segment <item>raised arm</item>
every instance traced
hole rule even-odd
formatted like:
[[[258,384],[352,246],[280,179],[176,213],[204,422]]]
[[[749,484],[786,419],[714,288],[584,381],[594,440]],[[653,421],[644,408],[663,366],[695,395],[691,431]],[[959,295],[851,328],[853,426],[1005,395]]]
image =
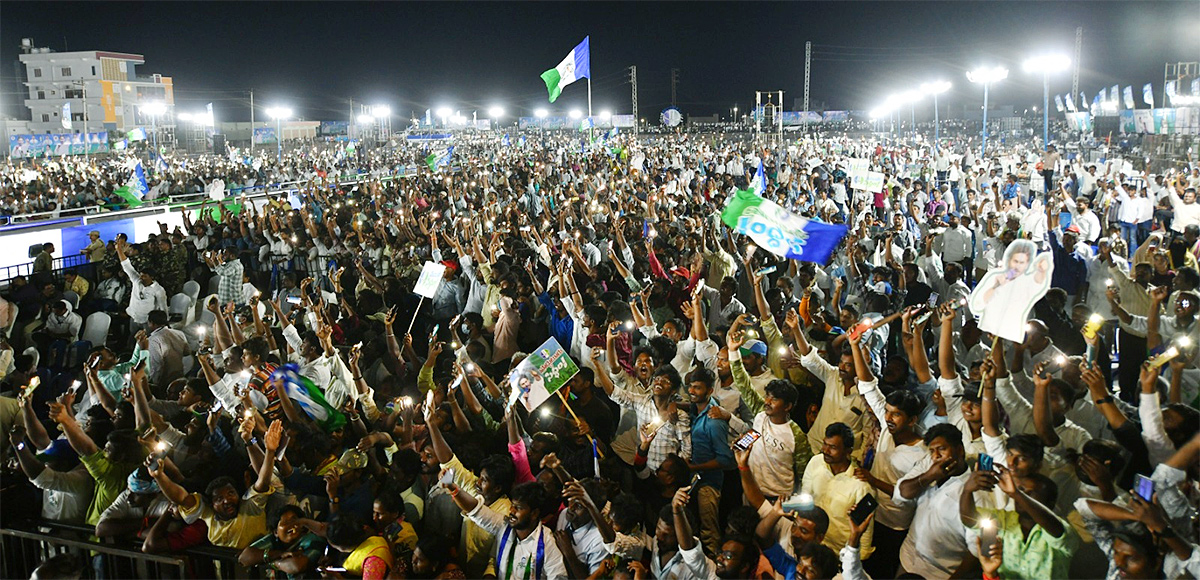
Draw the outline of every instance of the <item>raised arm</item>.
[[[953,347],[953,320],[956,314],[952,303],[947,303],[937,308],[941,324],[941,331],[938,351],[939,367],[942,379],[953,380],[958,378]]]

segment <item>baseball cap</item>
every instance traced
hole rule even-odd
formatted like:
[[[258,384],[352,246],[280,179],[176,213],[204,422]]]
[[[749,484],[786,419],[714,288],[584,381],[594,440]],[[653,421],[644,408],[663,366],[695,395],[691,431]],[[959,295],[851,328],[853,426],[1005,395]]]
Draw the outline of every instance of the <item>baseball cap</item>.
[[[768,351],[766,343],[760,340],[752,339],[744,344],[740,349],[741,354],[745,355],[752,354],[756,354],[760,356],[766,356]]]
[[[1077,234],[1081,233],[1081,231],[1076,224],[1070,224],[1064,231]]]

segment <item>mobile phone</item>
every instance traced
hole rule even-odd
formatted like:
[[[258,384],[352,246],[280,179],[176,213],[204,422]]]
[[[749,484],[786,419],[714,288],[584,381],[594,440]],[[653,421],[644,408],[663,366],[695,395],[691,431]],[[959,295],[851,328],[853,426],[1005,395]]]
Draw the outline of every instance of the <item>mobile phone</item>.
[[[866,494],[851,511],[849,515],[851,519],[856,525],[860,524],[875,511],[878,506],[878,502],[872,494]]]
[[[289,296],[286,299],[289,304],[297,305],[301,304],[301,297]]]
[[[692,475],[690,483],[689,488],[694,491],[696,486],[700,482],[701,474],[697,472]]]
[[[748,450],[754,442],[761,438],[761,433],[753,429],[751,429],[745,433],[736,441],[734,445],[737,449],[744,450]]]
[[[980,470],[987,471],[994,471],[994,459],[989,455],[985,453],[980,453],[978,460],[978,465]]]
[[[1144,476],[1145,475],[1137,474],[1136,478],[1134,490],[1136,494],[1146,502],[1152,502],[1155,486],[1153,480]]]
[[[762,276],[775,272],[777,270],[777,266],[771,265],[773,266],[769,266],[759,269],[756,273],[757,275]]]
[[[928,300],[928,305],[931,309],[936,307],[940,297],[937,292],[932,292]]]
[[[980,519],[980,542],[981,540],[980,550],[981,554],[990,554],[992,546],[997,542],[997,526],[995,521],[989,518]]]
[[[138,372],[145,368],[147,363],[148,359],[142,359],[133,367],[132,372]]]
[[[454,468],[447,468],[439,480],[439,485],[451,485],[454,481],[455,472]]]
[[[862,467],[869,472],[872,468],[875,457],[876,449],[872,447],[865,452],[862,462]]]
[[[99,366],[100,361],[101,356],[97,355],[93,356],[91,361],[89,365],[91,369],[95,369]]]
[[[439,324],[435,324],[432,330],[430,335],[431,337],[435,337],[437,336],[440,329],[440,325]]]
[[[759,320],[757,316],[752,314],[745,314],[746,324],[753,326],[758,324]]]
[[[320,567],[318,570],[322,572],[343,573],[347,572],[346,568],[342,567],[334,567],[328,566],[326,567]]]

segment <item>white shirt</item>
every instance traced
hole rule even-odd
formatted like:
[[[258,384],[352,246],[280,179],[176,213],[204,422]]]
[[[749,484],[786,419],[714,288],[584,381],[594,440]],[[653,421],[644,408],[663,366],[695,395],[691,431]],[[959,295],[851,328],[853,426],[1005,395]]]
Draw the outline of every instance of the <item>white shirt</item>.
[[[865,402],[859,394],[857,386],[852,386],[846,395],[837,367],[830,364],[821,357],[816,348],[812,348],[809,353],[801,358],[802,365],[824,383],[824,393],[821,408],[813,424],[807,433],[811,449],[818,450],[822,448],[825,430],[831,424],[838,422],[848,425],[856,435],[855,440],[856,449],[861,448],[863,430],[866,408]]]
[[[120,262],[123,269],[132,282],[132,290],[130,294],[130,301],[126,311],[133,321],[139,324],[146,324],[149,312],[153,310],[168,310],[168,302],[166,293],[162,286],[156,281],[148,287],[143,284],[138,273],[133,267],[128,258]]]
[[[875,458],[870,470],[873,476],[883,481],[894,484],[902,477],[908,473],[919,463],[929,457],[928,451],[922,440],[913,445],[897,445],[886,427],[885,410],[885,400],[878,387],[878,380],[868,382],[859,381],[858,386],[859,390],[872,410],[881,426],[879,437],[875,447]],[[876,512],[876,522],[895,530],[904,530],[908,528],[912,519],[915,505],[897,505],[889,495],[877,494],[879,506]]]
[[[541,524],[523,540],[518,539],[517,535],[505,522],[505,518],[479,501],[474,509],[466,515],[472,522],[495,537],[495,569],[499,580],[507,580],[524,577],[526,567],[530,568],[530,576],[533,578],[539,544],[542,548],[542,575],[537,577],[553,580],[568,578],[567,572],[552,531]],[[506,534],[508,537],[503,555],[499,552],[500,544]],[[511,561],[512,575],[506,574]]]
[[[94,479],[83,465],[79,464],[69,472],[59,472],[47,467],[35,478],[30,481],[37,487],[43,490],[42,517],[49,520],[60,521],[82,522],[86,516],[92,498]]]
[[[942,260],[946,262],[961,262],[972,254],[972,238],[971,231],[961,225],[954,228],[947,228],[935,241],[935,249],[940,249]]]
[[[969,553],[965,538],[966,530],[959,517],[959,501],[965,483],[971,474],[970,469],[938,485],[930,485],[914,500],[905,499],[900,492],[900,482],[918,477],[932,466],[932,460],[927,458],[919,463],[896,484],[892,499],[898,505],[917,504],[909,532],[900,550],[900,560],[904,571],[932,580],[948,578]]]
[[[609,554],[604,545],[603,538],[593,521],[586,525],[570,531],[572,536],[572,544],[580,561],[587,565],[589,572],[595,572],[601,563]],[[556,528],[560,530],[569,530],[566,516],[568,510],[563,510],[559,515]]]

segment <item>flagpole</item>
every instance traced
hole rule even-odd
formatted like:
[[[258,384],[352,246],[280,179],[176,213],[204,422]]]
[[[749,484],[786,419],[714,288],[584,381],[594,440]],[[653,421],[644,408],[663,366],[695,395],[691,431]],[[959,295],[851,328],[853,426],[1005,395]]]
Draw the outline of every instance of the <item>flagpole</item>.
[[[594,129],[594,120],[592,117],[592,95],[590,73],[590,69],[588,78],[587,76],[588,98],[588,104],[589,132],[589,140],[592,138]]]

